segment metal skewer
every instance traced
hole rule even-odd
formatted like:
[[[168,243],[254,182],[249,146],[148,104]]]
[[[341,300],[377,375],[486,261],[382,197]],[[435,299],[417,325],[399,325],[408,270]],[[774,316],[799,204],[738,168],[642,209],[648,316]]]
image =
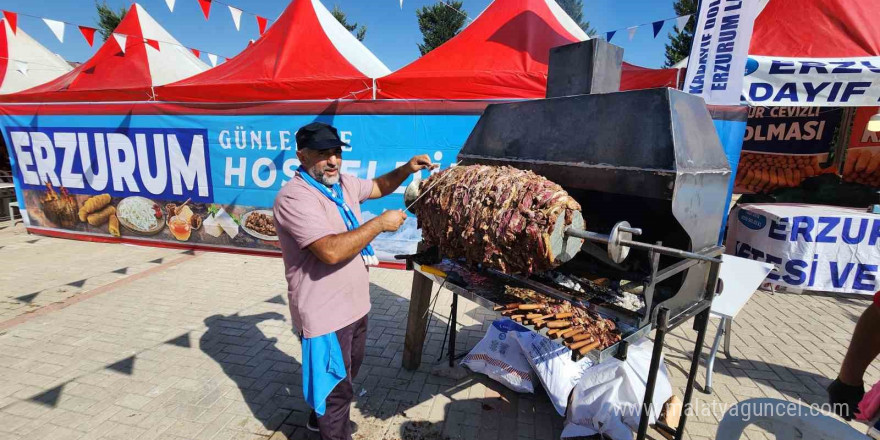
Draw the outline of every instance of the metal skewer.
[[[419,195],[406,206],[405,210],[409,211],[412,206],[432,189],[436,186],[447,177],[448,173],[439,178],[429,187],[424,190],[420,191]],[[410,186],[420,184],[421,181],[417,182],[414,182],[407,186],[407,192],[411,191],[410,190]],[[449,165],[451,166],[445,171],[448,171],[450,167],[457,166],[463,161],[460,161]],[[415,188],[417,189],[417,185]]]

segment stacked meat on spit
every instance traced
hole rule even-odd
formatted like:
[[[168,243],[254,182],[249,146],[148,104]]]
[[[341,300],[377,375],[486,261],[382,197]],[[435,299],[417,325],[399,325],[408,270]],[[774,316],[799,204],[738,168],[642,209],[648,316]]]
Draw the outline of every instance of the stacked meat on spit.
[[[571,225],[575,212],[579,216],[580,206],[562,187],[532,172],[505,166],[472,165],[454,167],[432,176],[421,184],[421,191],[428,191],[412,208],[416,214],[426,244],[438,246],[446,256],[463,257],[471,264],[481,264],[509,273],[529,274],[548,270],[559,265],[551,246],[551,237],[561,215],[563,228]]]
[[[583,356],[595,349],[604,349],[620,341],[621,337],[616,325],[613,321],[594,314],[583,308],[572,305],[571,303],[555,300],[528,289],[516,288],[506,286],[506,293],[523,301],[495,307],[496,310],[516,321],[526,325],[532,325],[538,329],[548,327],[547,335],[553,339],[562,338],[566,346]]]

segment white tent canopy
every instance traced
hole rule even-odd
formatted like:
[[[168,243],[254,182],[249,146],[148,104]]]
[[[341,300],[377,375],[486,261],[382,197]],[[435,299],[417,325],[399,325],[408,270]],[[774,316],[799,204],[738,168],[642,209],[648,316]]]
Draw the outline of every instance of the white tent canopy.
[[[13,93],[48,82],[72,70],[72,68],[63,58],[47,49],[18,27],[14,33],[7,20],[0,20],[0,55],[5,59],[0,59],[0,66],[6,67],[0,73],[0,94],[6,94]]]

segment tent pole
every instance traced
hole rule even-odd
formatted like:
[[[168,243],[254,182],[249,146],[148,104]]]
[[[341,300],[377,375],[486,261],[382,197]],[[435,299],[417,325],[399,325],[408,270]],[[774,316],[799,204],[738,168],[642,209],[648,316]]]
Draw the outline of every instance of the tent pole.
[[[376,100],[377,96],[376,83],[376,78],[372,78],[372,99],[375,100]]]

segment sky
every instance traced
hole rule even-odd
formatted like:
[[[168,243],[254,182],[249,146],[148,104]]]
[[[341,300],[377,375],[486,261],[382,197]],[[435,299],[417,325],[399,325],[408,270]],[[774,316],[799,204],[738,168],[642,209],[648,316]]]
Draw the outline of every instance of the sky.
[[[210,20],[206,21],[196,0],[177,0],[174,12],[170,12],[164,0],[140,0],[140,4],[183,45],[227,57],[232,57],[245,48],[249,40],[257,38],[259,34],[255,18],[246,12],[252,12],[271,19],[276,19],[291,0],[222,0],[246,11],[241,20],[241,30],[237,32],[226,5],[215,4],[211,11]],[[664,47],[674,23],[669,21],[655,40],[650,22],[674,17],[673,0],[584,0],[584,16],[599,33],[621,28],[611,42],[624,48],[624,59],[630,63],[653,68],[661,67],[664,61]],[[368,27],[364,44],[393,71],[420,57],[417,46],[422,40],[418,26],[415,11],[422,6],[434,4],[437,0],[405,0],[401,10],[398,0],[321,0],[329,10],[338,4],[351,21]],[[96,22],[95,0],[3,0],[0,9],[94,27]],[[76,27],[67,26],[63,45],[40,19],[19,15],[18,26],[48,48],[70,61],[86,61],[99,46],[100,36],[96,35],[95,48],[89,47]],[[468,17],[475,18],[492,0],[462,0]],[[106,0],[107,4],[117,9],[130,6],[129,0]],[[639,30],[630,42],[625,28],[646,23]]]

